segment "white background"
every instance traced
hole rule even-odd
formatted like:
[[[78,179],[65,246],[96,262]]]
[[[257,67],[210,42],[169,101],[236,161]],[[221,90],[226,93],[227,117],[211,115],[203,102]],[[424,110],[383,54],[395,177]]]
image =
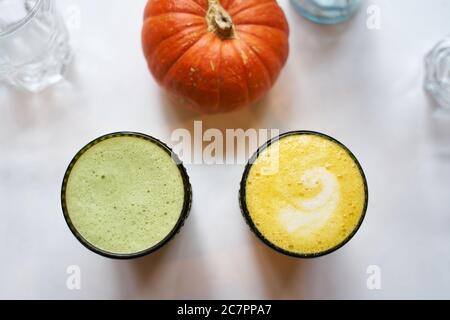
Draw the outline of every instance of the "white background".
[[[450,298],[450,122],[447,117],[436,115],[422,88],[424,54],[450,31],[450,2],[445,0],[382,0],[369,2],[379,5],[381,12],[381,31],[367,30],[366,3],[356,17],[348,23],[333,27],[317,26],[298,16],[286,0],[279,1],[286,13],[291,27],[291,54],[284,72],[268,97],[256,106],[236,113],[217,116],[202,116],[174,108],[163,95],[149,74],[141,51],[140,38],[144,0],[123,1],[117,0],[63,0],[57,2],[66,16],[80,8],[80,25],[71,24],[72,43],[76,56],[65,81],[37,96],[7,87],[0,87],[0,298],[114,298],[285,298],[289,299],[336,298]],[[80,245],[67,228],[60,207],[60,186],[65,169],[74,154],[87,142],[103,134],[120,130],[140,131],[157,137],[172,145],[171,132],[177,128],[192,128],[194,120],[203,120],[203,128],[275,128],[284,131],[303,129],[322,131],[342,141],[356,154],[365,169],[370,189],[370,202],[365,222],[351,242],[336,253],[315,260],[303,260],[285,257],[265,247],[250,233],[240,214],[236,193],[244,166],[188,166],[194,190],[193,211],[183,230],[167,247],[155,254],[136,261],[115,261],[97,256]],[[82,290],[70,291],[66,287],[68,265],[79,265],[82,272]],[[371,265],[378,265],[382,272],[382,290],[368,290],[366,269]]]

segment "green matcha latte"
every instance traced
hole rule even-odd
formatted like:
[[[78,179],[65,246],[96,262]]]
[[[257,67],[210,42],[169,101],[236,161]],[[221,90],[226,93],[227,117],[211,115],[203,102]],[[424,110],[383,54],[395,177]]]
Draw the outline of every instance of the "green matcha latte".
[[[170,238],[180,226],[189,210],[190,190],[188,179],[184,168],[173,159],[168,148],[157,140],[140,134],[128,133],[121,133],[106,136],[98,139],[82,149],[69,166],[64,180],[62,196],[65,216],[71,229],[80,241],[89,248],[101,254],[114,257],[140,255],[158,247]]]

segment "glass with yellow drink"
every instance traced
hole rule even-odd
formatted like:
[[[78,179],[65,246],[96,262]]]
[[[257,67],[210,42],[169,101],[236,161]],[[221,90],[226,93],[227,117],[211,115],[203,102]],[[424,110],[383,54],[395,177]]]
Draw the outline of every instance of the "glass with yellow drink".
[[[247,165],[241,182],[240,203],[243,215],[253,232],[266,244],[279,252],[295,257],[315,257],[327,254],[338,249],[350,240],[357,231],[364,218],[368,202],[368,188],[364,173],[357,159],[344,145],[332,138],[321,133],[305,131],[297,131],[284,134],[270,141],[260,148]]]

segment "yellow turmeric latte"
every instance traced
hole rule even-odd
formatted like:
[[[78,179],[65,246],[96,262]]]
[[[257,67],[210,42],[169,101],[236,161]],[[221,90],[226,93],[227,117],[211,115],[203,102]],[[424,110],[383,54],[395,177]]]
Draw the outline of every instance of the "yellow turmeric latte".
[[[260,153],[251,166],[244,186],[245,198],[245,206],[248,212],[248,217],[261,235],[278,249],[294,255],[307,256],[319,255],[331,251],[347,241],[359,226],[365,213],[367,200],[367,188],[365,178],[357,161],[343,145],[324,135],[306,132],[299,132],[286,135],[275,141]]]

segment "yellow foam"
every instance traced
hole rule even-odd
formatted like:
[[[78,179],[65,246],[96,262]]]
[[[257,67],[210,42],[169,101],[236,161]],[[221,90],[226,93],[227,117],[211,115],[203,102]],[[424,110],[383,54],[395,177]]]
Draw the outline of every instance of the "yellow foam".
[[[317,254],[331,249],[342,243],[355,230],[364,212],[366,197],[364,180],[358,166],[348,152],[340,145],[325,137],[309,134],[298,134],[284,137],[263,151],[252,165],[246,182],[246,203],[250,216],[258,230],[272,243],[287,251],[298,254]]]

